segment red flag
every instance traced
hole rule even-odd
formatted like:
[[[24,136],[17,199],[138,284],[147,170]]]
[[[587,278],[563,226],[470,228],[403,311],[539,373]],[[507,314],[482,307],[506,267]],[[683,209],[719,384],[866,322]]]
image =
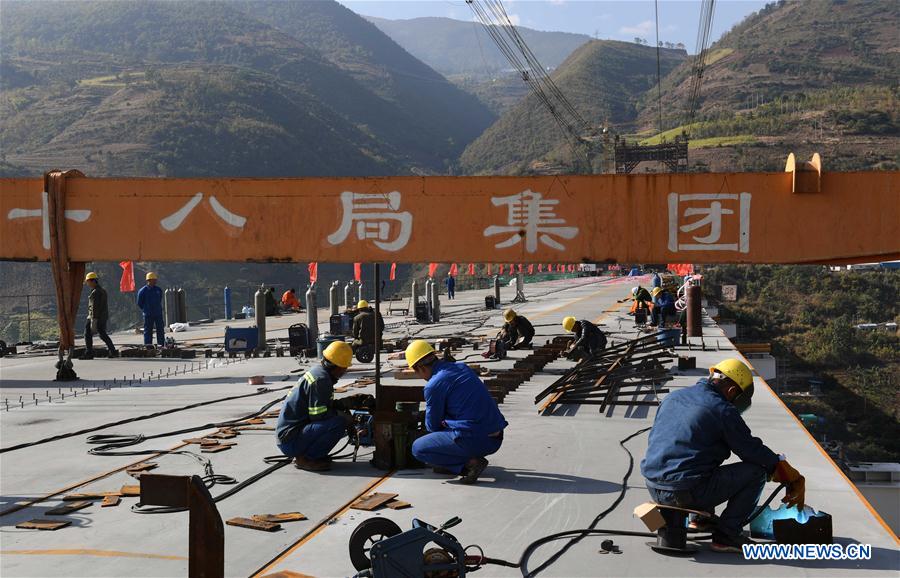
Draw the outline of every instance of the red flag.
[[[450,276],[457,276],[458,274],[458,268],[457,263],[452,263],[448,274]]]
[[[310,283],[316,283],[317,279],[317,262],[310,262],[308,265],[308,271]]]
[[[568,266],[568,271],[570,272],[574,272],[575,270],[575,265],[571,264],[569,265]]]
[[[475,275],[475,265],[474,263],[470,263],[468,267],[467,275]]]
[[[133,266],[133,261],[123,261],[118,264],[123,270],[120,282],[120,292],[133,292],[136,290]]]
[[[529,264],[527,270],[528,275],[533,275],[534,273],[534,264]]]
[[[489,262],[487,265],[486,263],[486,274],[487,276],[491,276],[492,274],[492,266]]]
[[[498,273],[499,275],[503,275],[504,273],[504,264],[499,264],[498,269]]]
[[[396,276],[396,266],[397,266],[396,262],[395,262],[391,264],[391,265],[389,277],[389,280],[394,281]]]
[[[354,263],[354,279],[357,281],[361,281],[361,263]]]
[[[509,265],[509,273],[510,275],[514,275],[516,271],[515,269],[515,265],[511,263]]]
[[[539,273],[543,272],[543,264],[541,263],[539,264],[538,265],[538,271]]]
[[[564,265],[560,264],[557,264],[557,272],[564,272]]]
[[[437,263],[431,262],[433,263],[429,263],[429,267],[428,272],[429,277],[434,277],[436,271],[438,266],[438,263]]]

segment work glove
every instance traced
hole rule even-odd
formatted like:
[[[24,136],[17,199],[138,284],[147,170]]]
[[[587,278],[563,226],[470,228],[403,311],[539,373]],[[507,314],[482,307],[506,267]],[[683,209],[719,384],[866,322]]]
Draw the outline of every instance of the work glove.
[[[90,324],[92,334],[93,333],[97,333],[98,331],[98,323],[97,319],[91,319]]]
[[[796,506],[798,510],[802,510],[805,504],[805,478],[786,461],[783,460],[778,462],[772,478],[773,482],[781,483],[786,485],[786,494],[782,501],[788,508]]]

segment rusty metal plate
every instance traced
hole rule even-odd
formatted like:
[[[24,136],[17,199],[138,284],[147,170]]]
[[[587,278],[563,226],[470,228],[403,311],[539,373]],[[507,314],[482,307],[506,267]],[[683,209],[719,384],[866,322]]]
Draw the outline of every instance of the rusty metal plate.
[[[411,503],[400,500],[393,499],[385,504],[385,506],[391,509],[396,510],[412,507]]]
[[[377,492],[358,500],[350,506],[353,509],[372,511],[384,505],[398,496],[396,493],[377,493]]]
[[[101,503],[100,502],[101,507],[113,507],[118,505],[121,500],[121,496],[117,495],[110,495],[112,496],[107,496],[103,499]]]
[[[227,519],[225,523],[228,525],[270,532],[282,529],[279,523],[255,520],[250,518],[238,517]]]
[[[81,501],[71,502],[46,511],[45,515],[66,515],[94,504],[92,501],[85,500]]]
[[[260,514],[251,516],[252,520],[273,523],[278,523],[296,521],[306,520],[307,516],[299,512],[286,512],[288,513],[270,514]]]
[[[15,527],[21,529],[53,530],[56,530],[67,526],[71,524],[72,520],[50,520],[37,518],[17,524]]]

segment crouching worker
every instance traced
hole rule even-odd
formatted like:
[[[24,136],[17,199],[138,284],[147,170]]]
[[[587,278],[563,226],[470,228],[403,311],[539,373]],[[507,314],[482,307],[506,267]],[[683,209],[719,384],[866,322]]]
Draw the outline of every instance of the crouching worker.
[[[311,471],[324,471],[330,469],[331,461],[328,454],[345,435],[347,427],[347,419],[336,413],[334,405],[334,384],[344,375],[351,364],[352,352],[349,344],[340,341],[331,343],[324,351],[322,363],[312,366],[299,380],[297,384],[289,393],[280,412],[276,426],[277,446],[284,455],[294,457],[296,468]]]
[[[436,472],[461,476],[462,483],[470,484],[475,483],[488,464],[487,456],[495,453],[502,445],[504,428],[508,425],[484,384],[466,364],[439,360],[433,348],[425,340],[417,340],[410,343],[405,352],[406,361],[420,379],[428,380],[424,388],[425,404],[425,425],[429,433],[415,441],[412,448],[413,455],[420,461],[433,466]]]
[[[535,332],[534,327],[527,318],[517,313],[512,309],[507,309],[504,313],[504,317],[505,323],[501,330],[501,340],[503,340],[507,349],[526,349],[531,347]]]
[[[726,359],[710,369],[710,377],[701,379],[693,386],[678,390],[666,396],[659,407],[649,438],[648,449],[641,463],[641,470],[652,498],[660,504],[712,512],[718,504],[727,503],[712,533],[712,550],[719,552],[741,552],[741,545],[752,542],[741,535],[741,530],[756,507],[767,479],[784,484],[788,487],[783,503],[803,510],[805,495],[805,479],[796,470],[753,435],[740,414],[750,406],[753,390],[753,377],[748,367],[738,359]],[[732,452],[742,461],[722,465]],[[695,529],[705,530],[694,521]]]
[[[592,357],[600,353],[606,348],[607,342],[606,335],[594,324],[586,320],[578,320],[574,317],[568,316],[563,319],[562,325],[565,331],[574,333],[575,339],[566,350],[565,354],[568,359],[579,360]]]

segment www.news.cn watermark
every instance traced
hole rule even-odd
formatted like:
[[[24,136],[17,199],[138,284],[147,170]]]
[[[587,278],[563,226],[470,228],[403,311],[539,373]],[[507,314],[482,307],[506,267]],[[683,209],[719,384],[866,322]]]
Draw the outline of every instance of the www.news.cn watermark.
[[[743,544],[742,548],[744,558],[748,560],[870,560],[872,548],[870,544],[774,544]]]

